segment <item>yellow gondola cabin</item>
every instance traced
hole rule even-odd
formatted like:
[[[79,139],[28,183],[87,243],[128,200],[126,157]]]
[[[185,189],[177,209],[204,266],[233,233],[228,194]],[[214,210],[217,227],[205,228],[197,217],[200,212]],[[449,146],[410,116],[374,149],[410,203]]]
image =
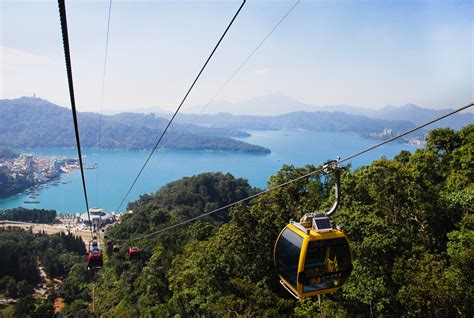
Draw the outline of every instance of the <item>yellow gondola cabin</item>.
[[[282,285],[291,293],[298,298],[312,297],[329,293],[336,292],[344,283],[350,274],[352,267],[352,257],[348,241],[344,233],[338,229],[334,229],[322,231],[317,229],[309,228],[305,228],[302,224],[294,222],[290,222],[283,230],[280,234],[275,245],[274,253],[275,265],[281,280]],[[327,217],[315,219],[321,222],[330,221]]]
[[[296,298],[314,297],[335,292],[342,287],[352,271],[352,256],[349,243],[343,231],[333,225],[329,217],[337,208],[339,203],[339,188],[340,168],[334,165],[327,168],[335,172],[336,201],[330,211],[323,213],[309,213],[304,215],[300,222],[291,221],[281,232],[277,239],[274,249],[274,263],[280,279],[280,283]]]

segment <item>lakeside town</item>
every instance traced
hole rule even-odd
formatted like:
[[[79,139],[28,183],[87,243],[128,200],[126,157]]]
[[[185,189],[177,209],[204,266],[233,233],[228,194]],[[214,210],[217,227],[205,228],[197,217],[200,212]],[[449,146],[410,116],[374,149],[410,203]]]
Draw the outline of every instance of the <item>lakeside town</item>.
[[[395,133],[394,129],[388,128],[384,128],[382,132],[374,132],[363,135],[365,137],[380,140],[387,140],[394,137],[398,136],[400,133]],[[426,141],[425,136],[413,136],[415,137],[411,137],[403,138],[402,137],[401,142],[414,146],[418,147],[422,147],[426,146]]]
[[[0,175],[3,175],[6,180],[6,186],[0,189],[0,197],[25,194],[29,195],[29,199],[23,203],[38,203],[36,191],[51,186],[57,186],[61,184],[66,184],[72,182],[69,180],[59,180],[61,173],[66,174],[79,167],[78,159],[62,157],[48,156],[37,156],[23,153],[18,155],[0,159]],[[95,169],[96,165],[92,165],[85,167],[88,169]]]

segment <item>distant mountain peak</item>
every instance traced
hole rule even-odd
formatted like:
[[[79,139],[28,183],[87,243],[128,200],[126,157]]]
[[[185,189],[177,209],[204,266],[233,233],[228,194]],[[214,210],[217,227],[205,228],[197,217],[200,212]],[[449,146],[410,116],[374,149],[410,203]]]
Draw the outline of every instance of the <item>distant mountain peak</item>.
[[[7,106],[7,105],[16,107],[17,106],[25,106],[25,105],[37,107],[42,107],[46,106],[51,107],[58,107],[65,108],[63,107],[55,104],[45,99],[40,98],[35,96],[23,96],[18,98],[12,99],[4,99],[0,100],[1,101],[0,106]]]
[[[276,92],[276,93],[269,94],[255,97],[253,98],[248,99],[247,101],[258,100],[269,100],[288,101],[301,103],[299,101],[294,98],[289,96],[285,94],[280,92]]]
[[[314,106],[307,105],[299,101],[294,98],[279,92],[276,93],[254,97],[250,99],[236,102],[220,101],[215,101],[206,106],[204,113],[207,114],[211,114],[226,113],[234,115],[248,115],[261,116],[282,115],[297,110],[303,110],[310,111],[314,110]],[[203,109],[204,105],[198,105],[200,106],[191,107],[185,110],[184,113],[201,113]]]
[[[43,99],[39,97],[33,96],[22,96],[22,97],[15,99],[10,100],[12,101],[16,101],[14,100],[21,102],[29,102],[30,104],[33,103],[47,103],[51,104],[52,103],[47,100]]]
[[[411,103],[408,103],[402,106],[396,108],[414,109],[421,109],[424,107],[421,107],[415,104]]]

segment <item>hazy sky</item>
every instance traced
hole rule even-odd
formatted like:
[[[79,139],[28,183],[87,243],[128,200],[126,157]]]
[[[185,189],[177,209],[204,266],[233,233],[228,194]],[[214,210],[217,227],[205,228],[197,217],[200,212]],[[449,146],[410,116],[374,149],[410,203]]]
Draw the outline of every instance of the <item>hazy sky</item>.
[[[455,107],[472,101],[474,86],[473,53],[474,1],[302,1],[219,96],[217,100],[238,101],[273,93],[282,93],[313,105],[348,104],[374,107],[411,103],[434,108]],[[113,1],[104,103],[104,109],[125,109],[154,106],[172,109],[176,107],[240,4],[240,1]],[[67,84],[57,5],[56,1],[1,1],[1,70],[0,99],[36,95],[61,105],[69,105]],[[208,102],[233,72],[295,2],[291,1],[253,1],[249,0],[192,92],[183,109]],[[80,111],[99,111],[105,42],[108,1],[82,1],[66,1],[77,104]]]

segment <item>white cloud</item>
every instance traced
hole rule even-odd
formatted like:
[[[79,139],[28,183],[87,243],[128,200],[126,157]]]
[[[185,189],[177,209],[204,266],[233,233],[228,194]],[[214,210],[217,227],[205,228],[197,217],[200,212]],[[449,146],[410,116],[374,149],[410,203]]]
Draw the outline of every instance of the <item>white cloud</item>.
[[[40,65],[46,64],[50,62],[50,59],[47,57],[31,53],[17,49],[2,46],[0,49],[0,55],[1,65],[2,69],[7,69],[14,68],[19,66]]]
[[[272,69],[268,68],[264,68],[262,69],[257,69],[256,68],[255,73],[261,75],[268,74],[272,72]]]

